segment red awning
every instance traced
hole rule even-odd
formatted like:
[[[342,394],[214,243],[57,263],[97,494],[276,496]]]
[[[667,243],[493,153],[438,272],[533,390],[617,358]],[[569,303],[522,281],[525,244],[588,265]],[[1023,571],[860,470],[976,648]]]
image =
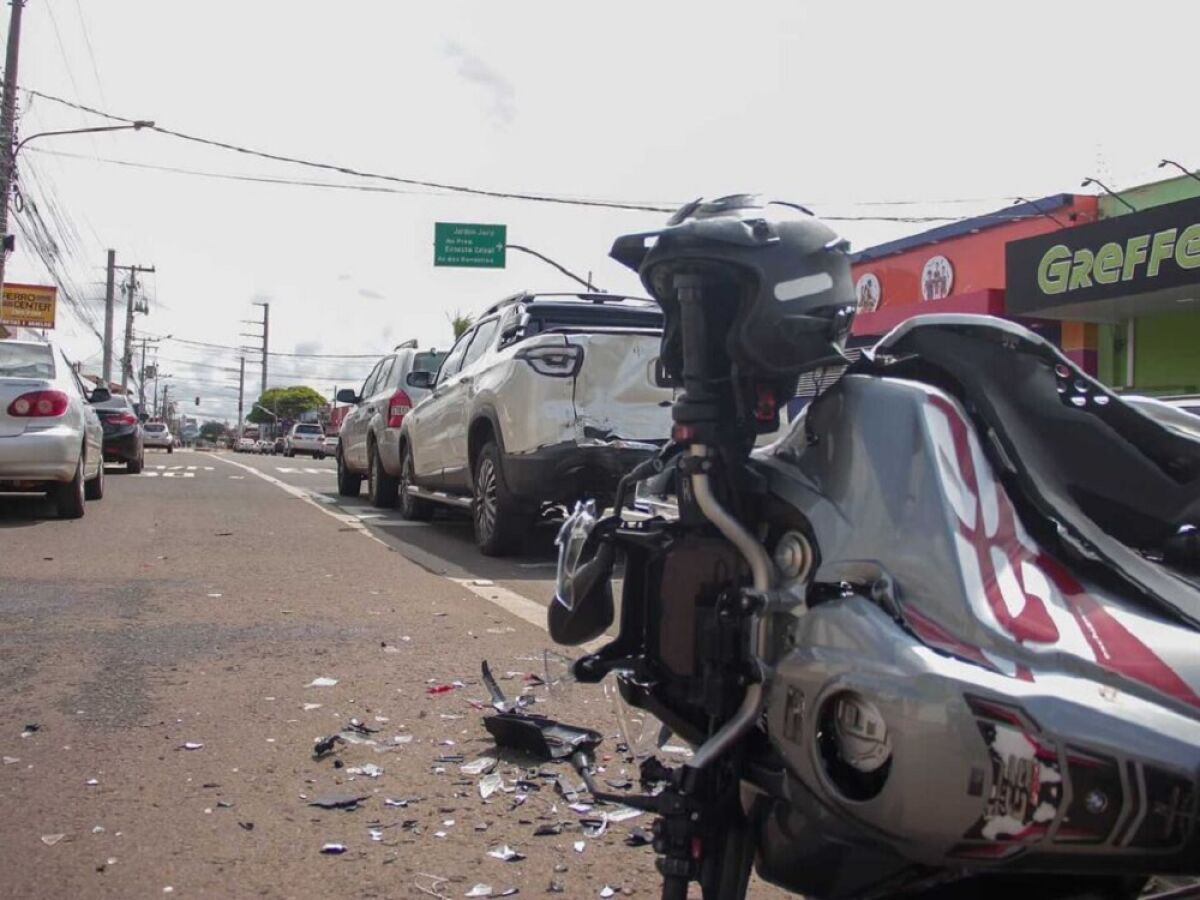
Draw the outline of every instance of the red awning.
[[[857,336],[883,335],[899,324],[911,318],[922,315],[953,313],[1005,316],[1005,291],[1001,289],[985,289],[944,299],[884,307],[871,313],[860,312],[856,315],[851,332]]]

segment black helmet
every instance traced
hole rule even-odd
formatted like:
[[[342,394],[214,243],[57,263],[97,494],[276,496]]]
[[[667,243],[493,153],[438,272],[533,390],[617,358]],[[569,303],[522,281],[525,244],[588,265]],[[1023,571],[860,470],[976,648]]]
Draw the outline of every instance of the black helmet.
[[[843,361],[842,348],[854,315],[855,299],[845,241],[800,206],[763,201],[753,195],[734,195],[708,202],[698,200],[678,210],[661,231],[619,237],[609,255],[639,273],[643,284],[664,310],[663,366],[673,378],[681,378],[683,362],[677,289],[683,275],[705,290],[710,334],[725,336],[724,353],[743,375],[776,378]]]

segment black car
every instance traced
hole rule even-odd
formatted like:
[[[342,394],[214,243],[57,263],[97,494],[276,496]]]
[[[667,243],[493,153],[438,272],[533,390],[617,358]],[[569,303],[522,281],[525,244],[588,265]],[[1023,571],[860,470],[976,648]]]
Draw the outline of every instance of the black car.
[[[108,400],[93,406],[103,425],[103,457],[106,462],[123,462],[127,464],[127,471],[132,474],[141,473],[144,464],[143,429],[135,408],[127,396],[115,394]]]

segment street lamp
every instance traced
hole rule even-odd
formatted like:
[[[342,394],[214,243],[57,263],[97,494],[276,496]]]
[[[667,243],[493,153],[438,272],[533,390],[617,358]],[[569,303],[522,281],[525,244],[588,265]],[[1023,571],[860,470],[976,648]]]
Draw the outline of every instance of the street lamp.
[[[133,130],[140,130],[144,128],[154,128],[156,123],[151,120],[138,120],[126,125],[89,127],[80,129],[59,130],[36,133],[25,138],[16,144],[11,155],[10,165],[15,165],[17,156],[22,148],[31,141],[42,137],[53,136]]]
[[[1170,165],[1181,171],[1185,175],[1195,180],[1200,181],[1200,175],[1187,168],[1174,160],[1164,159],[1157,165],[1160,169]]]
[[[1095,185],[1099,187],[1106,193],[1121,203],[1132,212],[1138,212],[1136,207],[1123,197],[1112,190],[1106,185],[1097,179],[1089,177],[1084,179],[1081,184],[1081,187],[1087,187],[1091,185]]]
[[[75,129],[59,130],[36,133],[23,139],[15,145],[0,171],[0,241],[4,241],[0,248],[0,294],[3,290],[9,234],[9,216],[8,207],[16,165],[17,157],[22,148],[31,141],[42,137],[133,130],[155,127],[155,122],[150,120],[137,120],[125,125],[103,126]]]

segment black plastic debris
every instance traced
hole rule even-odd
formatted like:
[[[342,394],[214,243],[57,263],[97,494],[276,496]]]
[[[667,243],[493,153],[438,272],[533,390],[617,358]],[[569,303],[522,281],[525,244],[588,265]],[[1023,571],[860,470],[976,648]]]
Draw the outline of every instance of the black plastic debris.
[[[556,760],[567,759],[578,753],[590,756],[602,741],[602,736],[595,731],[565,724],[545,717],[530,714],[511,712],[500,712],[484,718],[484,725],[499,746],[526,752],[545,760]]]
[[[648,845],[653,842],[653,835],[645,829],[638,827],[633,827],[625,839],[625,845],[632,847],[639,847]]]
[[[538,826],[534,832],[534,836],[551,836],[560,835],[563,829],[561,823],[550,823]]]
[[[350,793],[324,795],[310,800],[308,805],[325,809],[338,809],[350,811],[357,809],[360,802],[368,799],[369,795]]]
[[[368,736],[379,732],[379,729],[369,727],[356,718],[350,720],[349,724],[342,731],[349,732],[364,736]]]
[[[253,831],[255,826],[253,822],[245,821],[238,821],[239,827],[248,832]]]
[[[334,752],[338,744],[343,742],[343,739],[337,734],[318,739],[314,744],[312,758],[318,760],[323,758]]]

